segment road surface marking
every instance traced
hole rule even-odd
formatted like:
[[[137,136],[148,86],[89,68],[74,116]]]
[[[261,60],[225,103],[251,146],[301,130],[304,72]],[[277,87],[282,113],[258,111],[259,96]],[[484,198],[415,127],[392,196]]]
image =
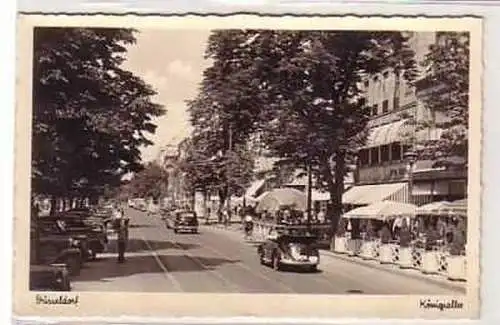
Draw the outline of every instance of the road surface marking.
[[[205,265],[198,259],[194,257],[185,251],[181,246],[174,242],[172,242],[173,246],[177,248],[179,250],[185,252],[182,254],[194,262],[203,269],[210,273],[220,280],[230,288],[235,291],[240,293],[242,288],[233,283],[229,281],[219,274],[214,270]],[[164,234],[163,230],[157,227],[153,228],[160,233],[160,236]]]
[[[272,279],[265,275],[255,271],[257,270],[253,270],[246,265],[240,262],[235,264],[236,265],[248,271],[252,274],[265,280],[273,283],[277,283],[288,292],[293,293],[297,292],[292,288],[288,286],[281,281],[277,279]],[[212,251],[221,257],[226,257],[224,254],[214,248],[210,245],[207,245],[205,241],[204,246],[204,247]]]
[[[139,233],[141,238],[145,243],[148,248],[148,249],[160,268],[161,268],[164,273],[164,275],[167,279],[171,281],[176,291],[183,292],[182,288],[180,284],[175,278],[168,270],[164,264],[163,264],[155,250],[154,251],[150,244],[145,238],[140,230],[138,231]]]

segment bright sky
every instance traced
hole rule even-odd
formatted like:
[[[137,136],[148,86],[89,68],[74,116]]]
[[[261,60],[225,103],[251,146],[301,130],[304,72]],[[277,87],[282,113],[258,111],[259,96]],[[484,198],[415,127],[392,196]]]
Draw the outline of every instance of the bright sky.
[[[210,32],[202,30],[185,30],[181,31],[163,30],[142,30],[136,34],[137,43],[129,48],[128,59],[124,64],[126,68],[142,78],[156,89],[158,94],[154,100],[165,106],[167,113],[156,121],[158,127],[155,135],[149,137],[155,144],[142,150],[142,161],[150,161],[156,158],[160,148],[168,144],[176,144],[189,135],[190,129],[189,117],[186,111],[185,100],[193,99],[196,95],[203,71],[209,64],[203,57]]]

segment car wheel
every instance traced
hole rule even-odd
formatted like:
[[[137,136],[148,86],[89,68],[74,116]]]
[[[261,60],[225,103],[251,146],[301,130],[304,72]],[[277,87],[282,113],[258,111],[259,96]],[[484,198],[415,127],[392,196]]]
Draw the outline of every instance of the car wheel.
[[[176,229],[174,229],[174,233],[176,233],[177,235],[178,231],[177,229]]]
[[[260,263],[261,265],[265,265],[264,255],[263,252],[260,252],[259,255]]]
[[[80,262],[77,258],[73,257],[68,257],[66,260],[66,266],[67,264],[69,274],[73,276],[77,276],[80,274],[81,268]]]
[[[278,255],[276,253],[273,257],[272,262],[274,271],[275,270],[280,271],[281,269],[281,263]]]
[[[91,249],[90,252],[91,256],[91,260],[93,261],[97,260],[97,252],[93,249]]]
[[[309,271],[314,273],[315,272],[319,271],[318,270],[317,265],[314,265],[310,266],[310,267]]]

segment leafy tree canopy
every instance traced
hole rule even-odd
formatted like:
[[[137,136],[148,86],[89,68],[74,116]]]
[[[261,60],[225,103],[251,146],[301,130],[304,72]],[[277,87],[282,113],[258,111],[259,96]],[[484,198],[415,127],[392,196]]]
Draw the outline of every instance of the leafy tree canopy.
[[[118,187],[122,175],[131,171],[137,171],[141,169],[140,147],[152,144],[146,135],[155,132],[156,127],[152,119],[165,113],[162,106],[151,101],[151,97],[156,94],[152,87],[123,67],[127,46],[135,42],[134,30],[95,28],[37,28],[34,37],[33,112],[33,131],[32,176],[34,192],[61,196],[102,194],[106,184]]]

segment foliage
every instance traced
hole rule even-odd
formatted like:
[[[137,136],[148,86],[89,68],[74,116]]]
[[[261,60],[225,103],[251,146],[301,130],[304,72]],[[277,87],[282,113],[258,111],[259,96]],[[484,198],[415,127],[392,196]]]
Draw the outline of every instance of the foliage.
[[[129,197],[150,198],[157,200],[161,197],[167,194],[168,184],[169,180],[167,171],[158,164],[153,162],[147,164],[142,171],[136,174],[127,185],[127,189]]]
[[[347,164],[352,163],[356,154],[356,148],[363,144],[366,138],[366,125],[370,112],[361,99],[362,93],[361,84],[365,76],[391,69],[398,69],[407,80],[412,80],[416,75],[413,53],[407,45],[407,39],[399,32],[335,32],[313,31],[258,31],[253,42],[253,69],[258,70],[252,74],[260,80],[257,84],[262,85],[260,91],[267,94],[261,96],[265,102],[261,107],[260,118],[262,137],[270,151],[292,163],[300,169],[311,165],[321,185],[330,192],[333,202],[333,208],[331,213],[333,233],[337,227],[342,209],[341,196],[344,190],[344,178],[347,171]]]
[[[119,186],[122,174],[140,170],[141,166],[139,147],[152,144],[145,134],[155,132],[156,127],[151,120],[164,113],[161,106],[150,101],[155,91],[141,79],[120,66],[125,59],[126,47],[135,42],[132,30],[123,29],[55,28],[36,28],[34,38],[33,111],[32,179],[34,192],[59,196],[90,196],[104,193],[106,184],[113,187]]]
[[[195,127],[195,136],[203,135],[206,146],[205,156],[210,156],[218,150],[227,151],[229,137],[237,145],[244,145],[252,133],[259,133],[267,149],[274,155],[282,158],[296,168],[304,168],[311,164],[323,186],[329,190],[333,201],[332,229],[335,233],[342,209],[343,180],[347,169],[346,165],[355,157],[355,149],[366,139],[365,128],[370,113],[361,100],[362,89],[360,85],[364,77],[390,68],[396,70],[409,81],[416,75],[413,53],[407,45],[407,40],[400,32],[349,32],[245,30],[214,31],[209,40],[207,56],[215,62],[205,73],[199,96],[190,105],[192,120]]]
[[[443,128],[443,134],[439,140],[433,139],[419,143],[418,150],[422,158],[437,159],[439,165],[467,165],[468,149],[469,94],[469,67],[470,55],[469,50],[470,42],[468,33],[460,32],[439,32],[437,36],[437,42],[430,47],[429,52],[422,63],[425,68],[425,78],[419,82],[418,86],[423,90],[430,89],[430,94],[424,97],[424,102],[432,113],[429,119],[419,122],[418,128]]]

